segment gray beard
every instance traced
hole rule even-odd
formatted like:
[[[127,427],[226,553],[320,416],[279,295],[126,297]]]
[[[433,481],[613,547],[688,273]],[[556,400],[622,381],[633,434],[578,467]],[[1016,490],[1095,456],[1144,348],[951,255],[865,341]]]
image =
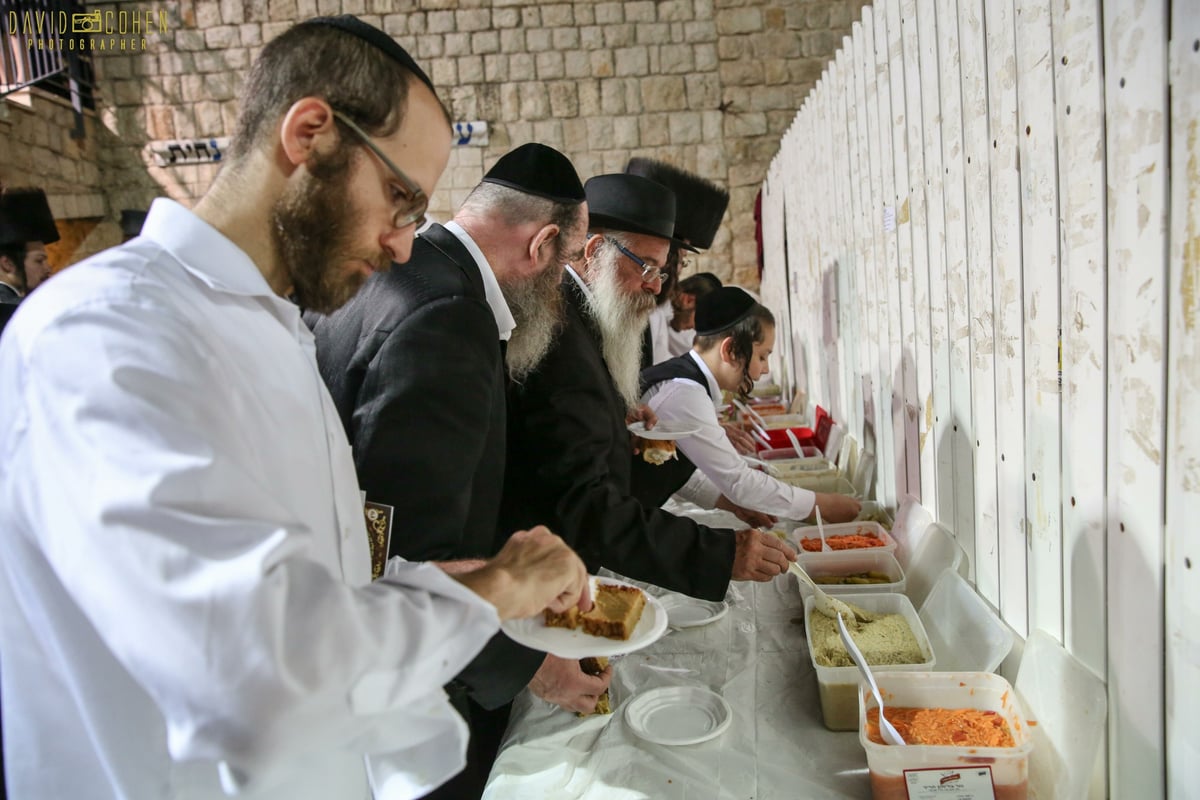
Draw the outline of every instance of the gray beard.
[[[591,294],[587,302],[588,309],[601,332],[602,353],[617,390],[629,409],[634,407],[640,402],[640,388],[639,384],[642,338],[655,302],[655,297],[645,294],[632,297],[623,293],[617,281],[617,260],[600,258],[593,261],[589,269],[594,278],[590,284]]]
[[[549,350],[564,319],[563,301],[560,287],[562,270],[552,266],[534,280],[500,286],[516,324],[506,352],[506,359],[509,376],[520,384],[535,370]]]

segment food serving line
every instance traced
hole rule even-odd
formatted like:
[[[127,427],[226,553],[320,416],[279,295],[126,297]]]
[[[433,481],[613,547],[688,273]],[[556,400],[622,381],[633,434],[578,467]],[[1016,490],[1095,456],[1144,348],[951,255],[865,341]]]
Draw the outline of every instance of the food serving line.
[[[638,651],[613,658],[614,674],[610,689],[612,714],[579,718],[524,691],[514,701],[511,721],[484,795],[488,799],[527,798],[630,800],[637,798],[748,798],[872,798],[867,759],[857,731],[833,732],[825,726],[821,694],[847,678],[834,669],[814,667],[806,641],[805,605],[795,577],[785,573],[769,583],[734,582],[723,604],[709,604],[639,583],[670,616],[672,625],[664,636]],[[1073,731],[1068,744],[1048,741],[1046,728],[1026,726],[1020,737],[1033,740],[1028,797],[1073,796],[1085,787],[1103,727],[1103,690],[1082,677],[1057,645],[1035,634],[1026,646],[1026,659],[1033,655],[1040,665],[1029,673],[1048,676],[1043,682],[1021,675],[1028,701],[1054,729]],[[923,641],[941,665],[955,671],[992,671],[1012,643],[998,633],[985,605],[959,576],[962,562],[931,525],[916,559],[901,537],[900,555],[911,568],[909,591],[929,630]],[[733,516],[680,503],[674,510],[716,527],[738,527]],[[988,778],[960,797],[1023,797]],[[959,689],[957,677],[949,686],[963,695],[951,703],[958,708],[971,688]],[[995,775],[1013,774],[1011,765],[995,765]]]

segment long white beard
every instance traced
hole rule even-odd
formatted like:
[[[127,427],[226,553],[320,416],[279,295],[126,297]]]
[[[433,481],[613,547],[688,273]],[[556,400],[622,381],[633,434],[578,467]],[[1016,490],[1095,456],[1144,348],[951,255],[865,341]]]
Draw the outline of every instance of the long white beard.
[[[618,281],[618,252],[614,249],[604,248],[593,260],[589,267],[591,296],[588,300],[588,309],[601,331],[602,353],[617,389],[629,408],[636,406],[640,398],[639,383],[642,337],[655,302],[655,296],[643,293],[633,296],[623,293]]]
[[[531,281],[500,285],[514,319],[516,326],[507,348],[506,361],[510,377],[519,384],[539,365],[551,346],[564,318],[562,295],[559,288],[563,270],[553,266]]]

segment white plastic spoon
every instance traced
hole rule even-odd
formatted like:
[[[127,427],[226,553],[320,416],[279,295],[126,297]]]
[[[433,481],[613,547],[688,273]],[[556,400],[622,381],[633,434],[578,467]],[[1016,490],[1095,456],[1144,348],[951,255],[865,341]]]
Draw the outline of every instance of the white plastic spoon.
[[[844,645],[870,687],[878,706],[881,734],[886,743],[893,745],[907,745],[895,728],[886,718],[884,714],[884,704],[876,682],[866,660],[857,647],[847,629],[841,614],[837,616],[840,634]]]
[[[814,606],[819,613],[832,619],[837,618],[840,613],[845,613],[853,619],[859,618],[854,609],[846,603],[827,594],[812,579],[803,568],[793,561],[789,566],[789,570],[814,591]]]
[[[798,439],[791,428],[789,427],[784,429],[787,437],[795,450],[796,458],[800,458],[804,457],[803,449]]]

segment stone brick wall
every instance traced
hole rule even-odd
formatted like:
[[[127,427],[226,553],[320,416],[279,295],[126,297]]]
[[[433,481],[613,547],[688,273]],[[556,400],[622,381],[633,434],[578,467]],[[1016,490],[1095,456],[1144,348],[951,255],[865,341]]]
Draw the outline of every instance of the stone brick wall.
[[[864,3],[859,0],[631,0],[624,2],[536,2],[517,0],[172,0],[137,6],[168,11],[170,33],[153,38],[146,52],[97,56],[100,99],[97,121],[104,144],[91,158],[99,166],[110,218],[122,207],[144,207],[156,193],[189,202],[201,195],[216,174],[214,165],[158,168],[145,148],[151,140],[223,136],[231,133],[241,78],[262,45],[298,19],[316,14],[353,13],[385,29],[413,52],[432,77],[456,119],[488,121],[491,139],[487,147],[457,147],[430,210],[444,220],[497,157],[512,147],[534,139],[562,149],[573,159],[582,177],[623,169],[630,156],[641,155],[667,160],[731,188],[731,206],[712,252],[692,259],[694,266],[747,285],[756,285],[753,199],[781,136]],[[88,4],[101,9],[129,7],[121,5]]]

